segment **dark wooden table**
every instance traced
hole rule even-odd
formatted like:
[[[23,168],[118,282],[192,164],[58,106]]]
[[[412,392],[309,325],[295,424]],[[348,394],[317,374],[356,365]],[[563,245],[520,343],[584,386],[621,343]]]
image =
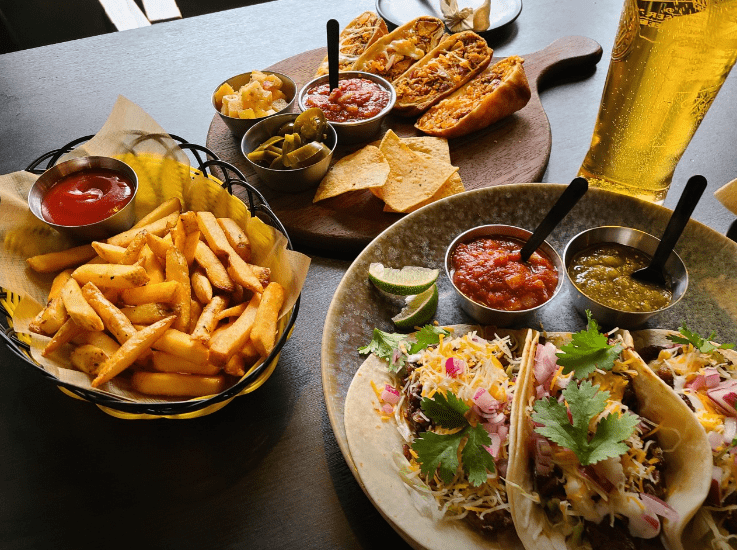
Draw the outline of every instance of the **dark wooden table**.
[[[87,403],[69,398],[0,346],[0,549],[91,548],[383,548],[403,543],[366,498],[343,460],[326,414],[320,378],[320,341],[327,308],[350,259],[313,255],[296,329],[284,350],[276,372],[262,388],[207,417],[188,421],[130,421],[114,419]],[[373,9],[373,1],[276,0],[265,4],[0,56],[0,174],[21,169],[41,154],[100,128],[119,93],[139,104],[170,132],[203,145],[213,116],[209,96],[217,84],[231,75],[268,66],[303,51],[322,46],[326,19],[336,17],[343,26],[364,9]],[[576,174],[590,141],[621,6],[620,0],[526,0],[519,19],[490,42],[499,56],[537,51],[561,36],[577,34],[595,38],[604,48],[604,57],[594,72],[569,78],[541,95],[554,136],[545,182],[567,182]],[[679,165],[666,207],[673,207],[686,179],[696,172],[706,176],[710,186],[693,216],[723,234],[735,218],[711,196],[714,190],[736,177],[737,73],[727,81]]]

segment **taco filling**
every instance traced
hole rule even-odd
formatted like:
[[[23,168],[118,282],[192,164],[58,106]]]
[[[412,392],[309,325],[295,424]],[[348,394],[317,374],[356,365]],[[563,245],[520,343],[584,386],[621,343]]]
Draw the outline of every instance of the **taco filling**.
[[[539,501],[549,529],[559,534],[568,548],[632,549],[650,547],[645,541],[660,535],[662,518],[678,522],[678,513],[664,501],[669,497],[665,474],[665,455],[656,437],[660,426],[641,415],[641,406],[633,381],[642,374],[632,365],[640,359],[624,357],[626,334],[607,335],[599,333],[597,323],[589,317],[588,329],[573,335],[551,335],[546,342],[542,337],[536,348],[525,417],[529,423],[528,458],[532,481],[529,498]]]
[[[405,483],[421,493],[433,495],[438,507],[437,517],[454,520],[465,520],[477,529],[488,532],[513,527],[504,478],[510,457],[511,409],[527,331],[513,332],[501,337],[494,333],[486,340],[473,331],[458,337],[440,337],[439,343],[410,356],[394,387],[382,390],[396,395],[396,406],[392,411],[404,443],[402,451],[406,460],[400,473]]]
[[[713,466],[711,474],[711,486],[703,508],[691,534],[695,539],[711,532],[711,547],[715,549],[734,549],[737,538],[737,407],[737,367],[734,362],[737,356],[730,346],[714,344],[709,341],[714,336],[703,338],[683,325],[678,333],[670,332],[665,340],[653,331],[645,331],[637,336],[642,345],[635,348],[649,367],[685,401],[706,433],[712,452]]]

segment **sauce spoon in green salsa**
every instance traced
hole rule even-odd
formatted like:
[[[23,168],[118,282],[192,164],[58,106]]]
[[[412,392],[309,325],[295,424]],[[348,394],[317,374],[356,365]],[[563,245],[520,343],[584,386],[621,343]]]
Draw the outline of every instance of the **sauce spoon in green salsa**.
[[[632,273],[631,277],[640,281],[653,283],[662,287],[666,286],[666,280],[664,272],[664,266],[690,218],[706,187],[707,182],[704,176],[694,175],[689,179],[681,196],[673,212],[650,264],[646,267]]]

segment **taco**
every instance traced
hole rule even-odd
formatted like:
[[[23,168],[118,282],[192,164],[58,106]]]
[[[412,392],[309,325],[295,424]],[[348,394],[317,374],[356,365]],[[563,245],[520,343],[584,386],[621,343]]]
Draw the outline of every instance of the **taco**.
[[[392,82],[439,44],[445,34],[445,26],[442,20],[429,16],[420,16],[398,27],[393,31],[383,36],[366,49],[355,62],[352,69],[376,74]]]
[[[367,11],[352,20],[341,32],[339,36],[339,71],[349,71],[358,58],[367,48],[381,37],[389,33],[385,21],[373,11]],[[315,77],[329,73],[329,64],[327,55],[321,63],[316,72]]]
[[[684,526],[695,513],[708,490],[708,480],[695,473],[711,466],[710,452],[703,432],[683,401],[645,365],[632,350],[632,339],[628,332],[601,334],[595,321],[589,317],[587,329],[576,334],[550,333],[533,343],[532,359],[524,369],[514,414],[518,419],[516,460],[509,469],[508,480],[511,509],[518,535],[528,550],[588,548],[629,549],[652,547],[657,536],[668,549],[682,548],[680,541]]]
[[[703,506],[684,531],[683,544],[685,548],[723,550],[736,548],[737,535],[737,410],[735,406],[737,398],[737,351],[710,341],[714,336],[703,338],[683,325],[679,332],[660,330],[644,330],[633,333],[635,349],[649,367],[681,397],[705,432],[711,451],[712,462],[703,469],[692,468],[693,474],[702,476],[711,486]]]
[[[395,112],[408,116],[420,114],[437,102],[455,91],[485,68],[491,60],[492,51],[483,38],[472,31],[465,31],[447,36],[431,51],[401,76],[394,81],[397,99],[394,108]]]
[[[345,426],[349,449],[364,488],[374,503],[401,533],[416,541],[422,548],[489,549],[522,548],[514,530],[504,480],[509,463],[514,460],[516,425],[511,415],[518,371],[525,362],[534,331],[493,330],[462,325],[446,328],[447,332],[437,335],[437,342],[418,352],[415,341],[396,344],[399,353],[387,352],[388,362],[373,355],[359,368],[348,391],[345,407]],[[432,328],[426,327],[415,336],[418,342],[426,342]],[[363,350],[379,351],[370,347]]]

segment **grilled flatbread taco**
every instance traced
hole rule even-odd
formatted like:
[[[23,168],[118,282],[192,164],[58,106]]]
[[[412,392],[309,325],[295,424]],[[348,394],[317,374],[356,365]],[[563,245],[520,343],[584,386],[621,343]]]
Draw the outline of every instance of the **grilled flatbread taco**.
[[[518,427],[516,459],[507,473],[511,508],[518,535],[528,550],[589,548],[628,549],[649,547],[648,539],[659,539],[671,550],[681,548],[682,529],[695,513],[708,490],[708,482],[698,472],[711,467],[710,452],[702,429],[694,420],[687,407],[633,352],[631,337],[627,331],[603,336],[591,318],[586,330],[576,334],[550,333],[533,343],[532,359],[523,370],[520,394],[515,402]]]
[[[358,370],[348,391],[345,407],[345,427],[350,452],[365,490],[373,502],[400,532],[417,542],[422,548],[487,549],[522,549],[513,528],[506,491],[505,477],[508,466],[514,459],[516,424],[511,414],[517,389],[517,372],[527,360],[527,353],[535,333],[528,330],[494,330],[462,325],[451,327],[441,336],[437,328],[426,327],[415,335],[417,342],[394,343],[401,352],[393,352],[384,345],[392,338],[375,332],[373,343],[362,350],[374,352]],[[417,346],[429,341],[437,341],[418,351]],[[376,353],[388,358],[382,361]]]
[[[426,134],[448,138],[460,137],[484,128],[521,109],[527,104],[531,96],[531,91],[523,67],[523,59],[517,56],[511,56],[488,67],[453,93],[433,106],[416,121],[415,127]]]
[[[363,71],[379,75],[392,82],[439,44],[445,33],[445,26],[442,20],[428,16],[421,16],[406,23],[373,43],[355,62],[353,70]]]
[[[352,20],[341,32],[339,36],[339,71],[351,70],[358,57],[372,44],[385,35],[389,33],[385,21],[373,11],[367,11]],[[315,76],[326,75],[329,71],[328,59],[326,55],[316,72]]]
[[[407,116],[420,114],[437,102],[455,91],[485,68],[491,60],[492,51],[483,38],[472,31],[466,31],[447,36],[438,45],[394,82],[397,98],[393,111]]]
[[[705,432],[711,451],[711,463],[703,469],[691,468],[692,475],[699,475],[710,484],[710,490],[702,507],[683,533],[683,547],[691,549],[727,550],[735,548],[737,537],[737,407],[737,351],[709,341],[713,336],[704,338],[682,326],[680,332],[661,330],[646,330],[633,332],[635,349],[652,370],[681,397]]]

